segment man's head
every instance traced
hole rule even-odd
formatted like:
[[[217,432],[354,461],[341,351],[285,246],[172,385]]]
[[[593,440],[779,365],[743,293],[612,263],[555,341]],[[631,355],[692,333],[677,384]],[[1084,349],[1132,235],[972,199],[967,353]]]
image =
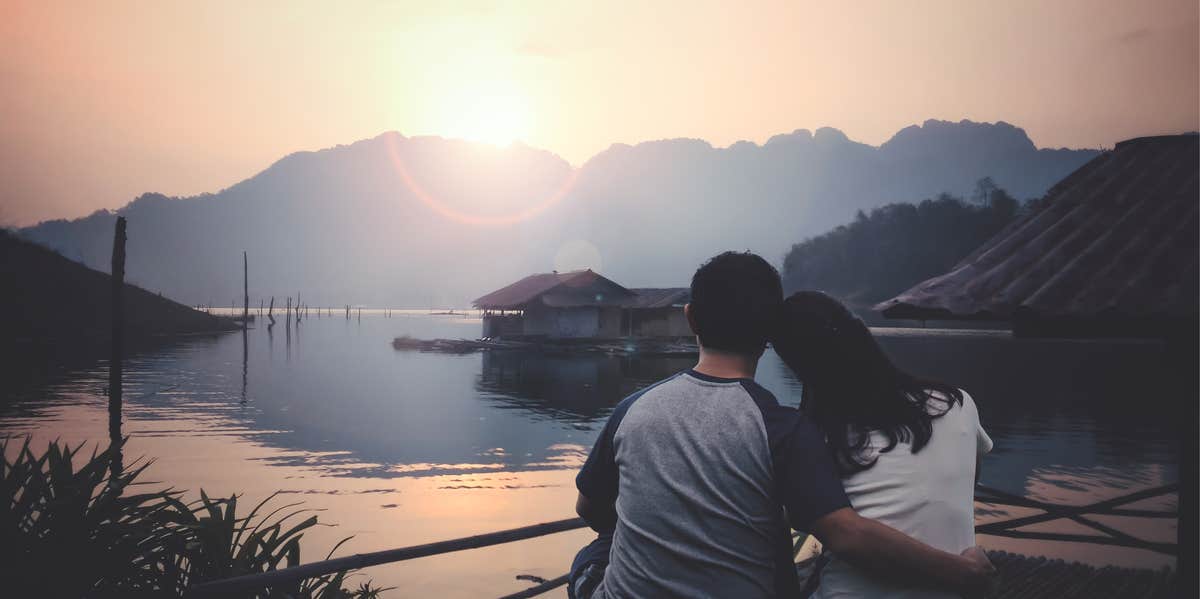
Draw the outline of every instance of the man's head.
[[[691,285],[691,300],[686,309],[689,324],[704,349],[754,356],[761,354],[776,321],[783,299],[781,281],[777,270],[762,258],[749,252],[725,252],[710,259],[695,272]]]

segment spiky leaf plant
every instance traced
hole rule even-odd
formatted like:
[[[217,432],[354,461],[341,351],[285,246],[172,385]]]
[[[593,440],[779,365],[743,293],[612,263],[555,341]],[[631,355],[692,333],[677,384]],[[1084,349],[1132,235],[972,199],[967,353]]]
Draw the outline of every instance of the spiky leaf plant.
[[[188,505],[179,500],[180,492],[169,489],[138,493],[132,492],[149,461],[119,467],[118,474],[110,476],[113,448],[95,452],[76,469],[80,448],[51,442],[43,454],[35,455],[28,439],[10,456],[8,439],[0,441],[0,579],[5,596],[90,597],[179,597],[201,582],[293,566],[300,562],[300,541],[303,531],[318,524],[314,514],[293,523],[294,519],[310,512],[290,503],[258,517],[274,496],[260,503],[245,518],[237,515],[237,496],[213,500],[202,490],[200,500]],[[381,591],[366,583],[352,591],[341,588],[348,573],[340,573],[301,581],[286,589],[264,589],[249,596],[310,598],[377,597]]]

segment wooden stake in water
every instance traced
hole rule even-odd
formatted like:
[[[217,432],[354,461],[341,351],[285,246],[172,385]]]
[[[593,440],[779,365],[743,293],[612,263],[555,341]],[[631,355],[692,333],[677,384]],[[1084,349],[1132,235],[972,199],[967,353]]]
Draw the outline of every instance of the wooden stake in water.
[[[112,275],[111,302],[111,343],[109,377],[109,428],[111,459],[110,470],[110,481],[115,481],[123,469],[121,424],[122,410],[122,386],[123,340],[124,321],[123,316],[123,292],[125,268],[126,221],[125,217],[118,217],[115,226],[111,268]]]

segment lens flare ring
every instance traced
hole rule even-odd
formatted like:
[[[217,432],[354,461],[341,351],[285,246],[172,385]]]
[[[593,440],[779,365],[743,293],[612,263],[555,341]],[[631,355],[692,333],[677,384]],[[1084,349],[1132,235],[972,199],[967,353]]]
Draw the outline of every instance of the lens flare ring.
[[[453,207],[425,190],[410,173],[397,145],[397,136],[388,136],[385,143],[397,173],[408,190],[430,209],[442,217],[465,224],[477,226],[503,226],[516,224],[530,219],[540,214],[562,200],[574,186],[580,170],[573,168],[560,187],[543,200],[525,208],[507,214],[493,215],[472,214]]]

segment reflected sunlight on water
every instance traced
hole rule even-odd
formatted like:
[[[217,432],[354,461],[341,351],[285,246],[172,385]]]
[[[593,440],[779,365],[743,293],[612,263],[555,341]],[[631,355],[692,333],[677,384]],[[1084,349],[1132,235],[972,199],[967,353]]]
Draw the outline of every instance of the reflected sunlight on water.
[[[367,312],[348,320],[336,311],[333,316],[311,317],[287,330],[283,319],[270,331],[263,325],[248,332],[244,367],[242,334],[192,339],[128,360],[124,430],[131,438],[125,455],[155,458],[146,478],[196,493],[202,488],[214,495],[244,493],[253,502],[280,490],[285,501],[302,500],[335,527],[319,527],[306,536],[305,560],[319,559],[339,538],[354,535],[344,553],[372,551],[469,535],[573,516],[574,475],[612,406],[628,393],[691,365],[690,358],[636,358],[599,355],[546,356],[515,352],[451,355],[393,351],[390,339],[405,334],[420,338],[477,337],[480,321],[470,315],[436,316],[422,312]],[[983,483],[1045,501],[1081,504],[1178,479],[1171,418],[1153,404],[1163,399],[1154,387],[1156,346],[1150,344],[1025,341],[992,334],[973,335],[883,330],[883,343],[911,370],[966,387],[976,398],[997,450],[983,461]],[[496,595],[526,587],[515,575],[559,576],[589,534],[577,531],[525,542],[373,568],[366,575],[399,591],[454,596]],[[106,369],[100,365],[67,374],[43,388],[24,389],[0,406],[0,429],[6,435],[32,434],[38,444],[55,438],[75,444],[107,439]],[[982,537],[984,546],[1103,563],[1157,566],[1171,561],[1148,551]],[[800,387],[770,351],[762,362],[758,379],[789,405],[798,404]],[[1130,518],[1107,517],[1106,524],[1161,541],[1174,537],[1174,521],[1129,522]],[[980,505],[981,522],[1024,511]],[[1172,496],[1144,504],[1174,509]],[[1124,401],[1135,395],[1141,403],[1132,411]],[[1066,531],[1061,522],[1042,525]]]

